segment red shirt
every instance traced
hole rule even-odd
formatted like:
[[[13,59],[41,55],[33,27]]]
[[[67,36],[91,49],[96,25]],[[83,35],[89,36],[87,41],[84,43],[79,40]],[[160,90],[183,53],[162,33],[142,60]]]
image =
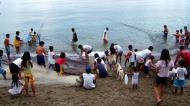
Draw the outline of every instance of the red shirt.
[[[177,62],[179,58],[185,59],[184,60],[186,65],[189,66],[190,66],[190,51],[186,50],[180,50],[177,55],[175,63]]]
[[[56,63],[61,64],[66,63],[66,62],[65,58],[60,58],[60,57],[56,59]]]
[[[5,46],[9,46],[9,38],[5,38],[4,43]]]

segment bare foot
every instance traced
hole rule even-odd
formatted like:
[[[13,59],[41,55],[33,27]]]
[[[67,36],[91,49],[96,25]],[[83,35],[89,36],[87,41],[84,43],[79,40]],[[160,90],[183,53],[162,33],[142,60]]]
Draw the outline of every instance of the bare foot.
[[[157,106],[159,106],[162,101],[161,99],[157,101]]]

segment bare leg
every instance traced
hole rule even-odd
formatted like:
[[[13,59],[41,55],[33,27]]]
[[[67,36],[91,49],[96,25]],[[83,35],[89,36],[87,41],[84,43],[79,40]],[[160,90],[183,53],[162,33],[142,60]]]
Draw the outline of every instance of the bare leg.
[[[126,68],[127,64],[127,59],[126,59],[124,64]]]
[[[85,54],[87,64],[89,61],[89,57],[86,51]]]
[[[181,87],[180,95],[183,95],[183,87]]]
[[[33,94],[34,97],[36,94],[36,92],[35,87],[33,82],[32,81],[31,86]]]
[[[159,93],[159,87],[157,83],[156,85],[155,81],[153,85],[155,97],[157,101],[158,104],[160,101],[161,101]]]
[[[28,90],[28,82],[25,82],[24,88],[26,92],[26,95],[29,95]]]
[[[174,89],[174,92],[172,93],[177,94],[178,88],[176,86]]]
[[[164,93],[163,85],[161,83],[160,86],[160,95],[161,99]]]

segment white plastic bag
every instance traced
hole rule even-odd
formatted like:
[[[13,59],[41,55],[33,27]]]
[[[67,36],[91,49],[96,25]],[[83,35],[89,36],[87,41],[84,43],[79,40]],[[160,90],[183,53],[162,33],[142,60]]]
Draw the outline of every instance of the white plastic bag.
[[[129,84],[128,83],[128,76],[129,75],[125,74],[124,81],[125,85]]]

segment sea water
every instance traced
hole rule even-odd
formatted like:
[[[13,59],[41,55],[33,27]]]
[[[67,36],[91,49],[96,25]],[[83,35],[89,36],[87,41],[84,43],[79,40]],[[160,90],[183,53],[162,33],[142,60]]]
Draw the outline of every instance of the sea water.
[[[21,38],[27,42],[27,36],[31,26],[38,34],[39,32],[41,36],[41,40],[45,41],[46,49],[49,45],[53,45],[56,51],[64,51],[70,53],[74,52],[71,46],[72,33],[70,28],[75,27],[79,39],[78,44],[87,44],[92,45],[95,51],[102,51],[108,48],[109,44],[113,42],[119,44],[125,49],[127,49],[127,45],[132,44],[134,48],[143,49],[147,48],[150,44],[154,46],[156,52],[160,52],[161,49],[166,47],[172,49],[175,47],[175,38],[171,34],[175,33],[175,30],[178,29],[183,28],[183,26],[190,24],[190,13],[189,0],[122,0],[0,0],[0,47],[3,48],[3,40],[6,33],[11,33],[11,43],[12,41],[16,30],[21,31]],[[162,32],[164,23],[168,25],[170,34],[167,43],[162,40]],[[108,46],[104,46],[102,41],[102,37],[105,27],[109,27],[108,37],[109,41]]]

